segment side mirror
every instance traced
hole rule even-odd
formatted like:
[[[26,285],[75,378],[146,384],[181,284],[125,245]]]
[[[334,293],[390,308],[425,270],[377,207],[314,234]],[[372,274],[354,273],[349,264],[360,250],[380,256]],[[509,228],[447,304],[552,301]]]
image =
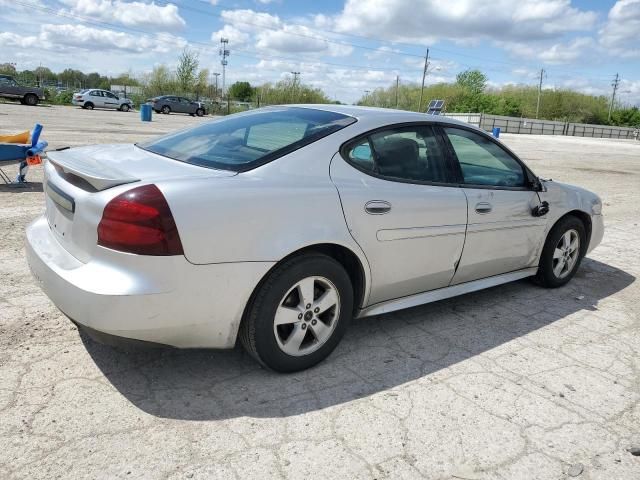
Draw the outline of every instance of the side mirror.
[[[536,217],[540,217],[546,215],[549,211],[549,205],[547,201],[542,201],[539,206],[534,207],[532,211],[532,215]]]

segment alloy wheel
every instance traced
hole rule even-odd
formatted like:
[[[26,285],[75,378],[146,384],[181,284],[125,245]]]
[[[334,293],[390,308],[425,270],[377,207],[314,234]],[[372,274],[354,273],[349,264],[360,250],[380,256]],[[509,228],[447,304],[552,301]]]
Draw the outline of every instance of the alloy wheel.
[[[580,254],[580,238],[578,233],[575,229],[570,229],[563,234],[555,248],[553,255],[553,271],[555,276],[560,279],[564,278],[571,273],[576,264]]]
[[[286,293],[278,305],[275,315],[273,325],[274,334],[279,347],[284,353],[293,356],[300,356],[307,355],[317,350],[328,341],[336,327],[340,313],[340,296],[337,288],[331,281],[324,277],[318,276],[310,276],[299,281]]]

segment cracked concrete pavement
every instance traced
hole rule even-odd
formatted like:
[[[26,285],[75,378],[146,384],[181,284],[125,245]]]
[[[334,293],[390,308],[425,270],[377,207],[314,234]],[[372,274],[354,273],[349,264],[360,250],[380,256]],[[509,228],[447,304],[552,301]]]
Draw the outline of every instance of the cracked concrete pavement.
[[[0,479],[105,478],[179,479],[188,478],[497,479],[570,479],[607,480],[640,478],[640,459],[626,450],[640,444],[640,288],[636,278],[640,273],[640,143],[559,137],[505,136],[505,140],[539,175],[578,184],[602,195],[607,228],[604,243],[588,257],[572,283],[558,290],[545,290],[522,281],[453,299],[374,318],[355,321],[332,357],[314,369],[285,376],[263,370],[239,348],[227,351],[125,350],[99,345],[82,334],[47,300],[30,275],[22,248],[25,226],[44,210],[40,168],[28,173],[33,183],[29,189],[0,189]],[[41,120],[45,138],[54,146],[107,143],[137,140],[202,120],[184,116],[155,116],[153,124],[140,124],[138,114],[0,104],[0,132],[16,131]]]

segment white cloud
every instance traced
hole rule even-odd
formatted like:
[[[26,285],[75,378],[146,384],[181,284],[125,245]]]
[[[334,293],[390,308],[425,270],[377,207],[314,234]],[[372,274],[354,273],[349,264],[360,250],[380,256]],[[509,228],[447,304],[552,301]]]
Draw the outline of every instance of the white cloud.
[[[335,19],[335,28],[342,32],[356,33],[396,41],[431,43],[434,37],[459,41],[487,39],[506,41],[524,40],[532,41],[557,37],[565,32],[591,29],[598,17],[594,12],[580,10],[571,6],[571,0],[495,0],[488,2],[479,2],[475,0],[448,0],[445,4],[440,0],[347,0],[343,10]]]
[[[0,33],[0,46],[23,48],[37,47],[41,49],[60,52],[67,51],[74,49],[118,51],[132,53],[167,53],[186,46],[187,42],[182,38],[167,34],[143,35],[134,35],[106,29],[95,28],[72,24],[42,24],[40,28],[40,33],[33,35],[26,35],[9,32]]]
[[[601,45],[611,53],[623,57],[640,57],[640,0],[618,0],[609,12],[607,21],[599,33]]]
[[[240,10],[226,10],[221,13],[221,17],[226,23],[223,29],[228,27],[237,32],[243,32],[251,35],[256,48],[265,52],[271,52],[295,54],[320,54],[335,57],[350,55],[354,50],[351,46],[328,41],[326,37],[319,35],[307,26],[290,24],[283,21],[277,16],[262,12],[258,12],[248,9]],[[230,48],[234,46],[230,39]]]
[[[515,56],[528,60],[535,59],[547,64],[563,64],[575,62],[584,56],[596,47],[596,42],[590,37],[579,37],[565,43],[561,42],[553,43],[544,42],[535,44],[525,43],[504,43],[500,45]]]
[[[249,42],[250,38],[249,34],[236,28],[236,27],[229,25],[225,25],[222,29],[212,33],[211,38],[212,42],[219,42],[221,38],[227,38],[232,46],[237,47],[243,47]]]
[[[400,52],[400,50],[392,48],[388,46],[381,46],[375,50],[367,52],[364,55],[367,59],[372,60],[378,60],[382,59],[385,60],[389,60],[392,56],[392,55]]]
[[[177,6],[170,3],[163,5],[156,5],[155,2],[147,3],[139,1],[128,2],[120,0],[62,0],[60,1],[70,7],[70,13],[83,16],[93,20],[112,22],[131,27],[158,27],[168,30],[179,30],[186,26],[185,20],[181,17]]]
[[[252,32],[260,28],[280,28],[282,23],[279,17],[268,13],[258,12],[248,9],[240,9],[236,10],[223,10],[221,13],[221,18],[226,22],[241,30]]]

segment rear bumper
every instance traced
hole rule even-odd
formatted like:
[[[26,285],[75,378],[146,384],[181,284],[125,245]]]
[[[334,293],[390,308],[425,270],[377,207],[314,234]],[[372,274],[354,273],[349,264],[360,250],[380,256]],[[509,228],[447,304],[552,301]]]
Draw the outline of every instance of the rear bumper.
[[[100,257],[85,263],[79,261],[63,248],[54,237],[45,218],[41,216],[26,229],[26,254],[31,271],[42,289],[58,308],[77,323],[99,333],[182,348],[230,348],[234,346],[239,325],[246,304],[256,285],[274,263],[268,262],[245,262],[204,265],[193,265],[183,257],[158,257],[124,254],[100,248]]]

